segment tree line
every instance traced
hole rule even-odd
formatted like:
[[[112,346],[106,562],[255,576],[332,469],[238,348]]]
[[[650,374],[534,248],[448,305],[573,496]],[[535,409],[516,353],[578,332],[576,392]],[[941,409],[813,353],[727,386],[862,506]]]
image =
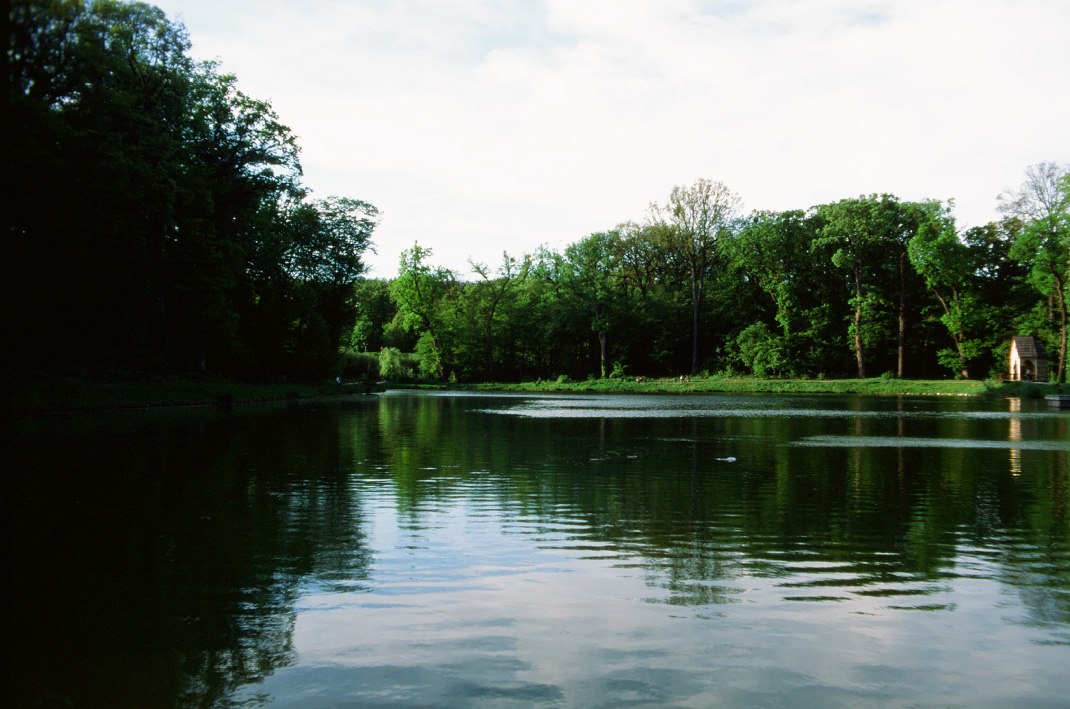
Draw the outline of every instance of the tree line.
[[[19,371],[84,372],[107,370],[172,373],[211,372],[248,379],[319,378],[337,371],[340,344],[349,340],[355,313],[354,285],[365,270],[362,258],[378,219],[376,208],[364,201],[339,197],[315,198],[303,184],[297,140],[266,102],[246,95],[215,63],[191,60],[186,29],[152,5],[112,0],[14,0],[4,3],[3,52],[4,224],[8,255],[13,364]]]
[[[442,380],[501,380],[748,372],[763,376],[987,376],[1002,370],[1011,334],[1036,334],[1053,355],[1056,377],[1066,378],[1068,279],[1070,275],[1070,180],[1066,166],[1043,162],[1028,169],[1021,187],[1000,197],[1002,220],[959,231],[947,201],[907,202],[887,194],[862,196],[800,210],[743,214],[740,197],[722,183],[706,180],[674,188],[641,220],[585,236],[561,250],[545,248],[492,265],[476,263],[468,280],[434,264],[432,252],[416,243],[401,256],[397,278],[363,280],[363,258],[379,218],[374,205],[344,197],[315,198],[303,183],[297,141],[267,102],[248,96],[215,63],[192,60],[187,30],[150,4],[113,0],[9,0],[2,23],[4,180],[3,232],[7,238],[11,360],[16,371],[210,373],[252,380],[304,379],[369,373],[381,352],[387,371]]]
[[[1065,381],[1067,345],[1067,282],[1070,277],[1070,174],[1065,166],[1045,162],[1028,168],[1021,188],[999,196],[1000,220],[963,230],[957,229],[950,201],[903,201],[890,194],[863,195],[801,210],[741,214],[740,197],[722,183],[703,179],[673,188],[665,201],[651,203],[647,219],[586,236],[558,251],[545,247],[517,259],[505,253],[497,269],[473,262],[474,279],[463,281],[450,271],[432,264],[433,253],[417,244],[402,254],[397,278],[358,283],[358,317],[350,343],[351,351],[405,350],[415,352],[414,374],[437,379],[523,379],[752,373],[759,376],[821,377],[825,376],[984,377],[1003,373],[1012,334],[1035,334],[1052,353],[1054,378]]]

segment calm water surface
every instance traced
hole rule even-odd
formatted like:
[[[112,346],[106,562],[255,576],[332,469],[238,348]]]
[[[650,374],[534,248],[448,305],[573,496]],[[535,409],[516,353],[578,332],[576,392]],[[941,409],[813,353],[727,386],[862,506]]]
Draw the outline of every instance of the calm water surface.
[[[7,534],[5,705],[53,707],[282,706],[288,707],[997,706],[1067,707],[1070,696],[1070,413],[1047,410],[1043,402],[747,396],[502,396],[390,393],[347,401],[231,412],[187,411],[50,417],[16,422],[4,503]]]

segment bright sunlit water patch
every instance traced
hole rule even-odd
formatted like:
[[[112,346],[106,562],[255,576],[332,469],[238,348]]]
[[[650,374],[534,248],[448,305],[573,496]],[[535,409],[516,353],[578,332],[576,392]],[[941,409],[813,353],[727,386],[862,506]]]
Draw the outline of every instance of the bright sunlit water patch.
[[[514,395],[503,395],[499,397],[488,397],[495,405],[482,409],[482,413],[537,418],[638,418],[755,417],[882,419],[1012,420],[1065,419],[1065,413],[1046,410],[970,410],[961,408],[941,409],[931,400],[893,399],[861,406],[858,398],[846,400],[840,397],[733,396],[715,395],[693,396],[686,395],[664,396],[642,395],[546,395],[524,398]],[[800,400],[812,401],[816,398],[827,405],[819,407],[798,407]]]

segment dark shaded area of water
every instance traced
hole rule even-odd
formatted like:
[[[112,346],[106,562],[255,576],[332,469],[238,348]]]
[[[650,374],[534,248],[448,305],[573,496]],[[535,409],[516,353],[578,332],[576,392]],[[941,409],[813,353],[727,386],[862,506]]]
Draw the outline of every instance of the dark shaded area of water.
[[[5,706],[161,706],[770,706],[1061,706],[1066,702],[1070,656],[1070,415],[1031,402],[789,397],[548,397],[390,394],[343,402],[222,412],[190,411],[53,417],[16,421],[4,496],[6,536]]]

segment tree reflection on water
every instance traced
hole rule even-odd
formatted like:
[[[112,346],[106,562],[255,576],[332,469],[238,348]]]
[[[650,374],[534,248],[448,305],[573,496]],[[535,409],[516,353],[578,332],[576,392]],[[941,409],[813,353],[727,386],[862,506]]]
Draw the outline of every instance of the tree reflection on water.
[[[1024,624],[1050,629],[1055,642],[1070,643],[1070,450],[1028,448],[1028,442],[1070,440],[1067,416],[968,417],[915,415],[931,405],[954,415],[957,404],[829,400],[830,416],[783,415],[758,407],[752,415],[517,416],[517,397],[396,396],[224,414],[198,411],[36,420],[16,432],[7,506],[11,606],[8,705],[147,706],[219,706],[257,698],[257,688],[272,674],[302,661],[294,640],[303,596],[376,594],[387,570],[376,571],[375,560],[442,566],[445,575],[466,540],[441,525],[444,514],[477,515],[503,540],[640,573],[651,592],[646,601],[696,609],[704,617],[743,603],[837,603],[866,612],[955,611],[957,582],[992,578],[1018,596]],[[1025,442],[1009,456],[987,448],[871,445],[797,446],[794,441],[846,436],[862,440],[953,439]],[[425,540],[405,550],[374,517],[386,505],[403,532]]]

